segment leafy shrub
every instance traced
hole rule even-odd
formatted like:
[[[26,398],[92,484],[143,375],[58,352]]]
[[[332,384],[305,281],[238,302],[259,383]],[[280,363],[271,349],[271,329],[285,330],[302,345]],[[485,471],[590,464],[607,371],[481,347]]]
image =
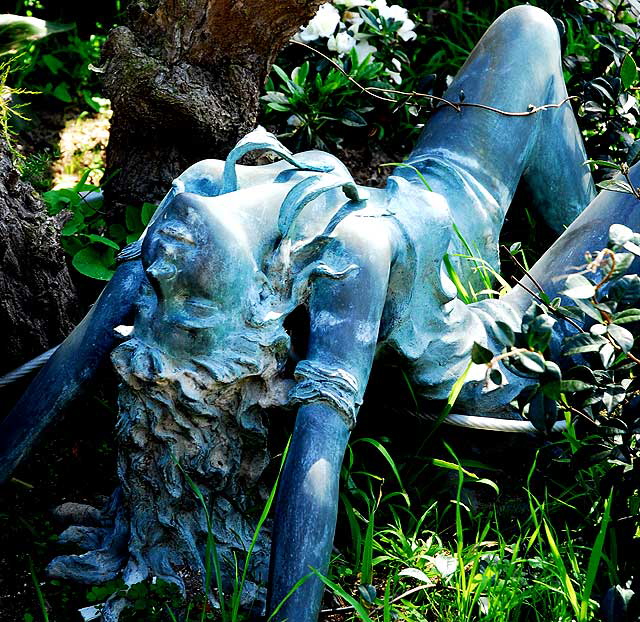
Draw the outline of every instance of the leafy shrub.
[[[564,63],[569,93],[578,96],[581,102],[579,113],[579,123],[585,139],[587,151],[593,158],[632,163],[640,152],[640,142],[635,142],[640,135],[637,126],[640,115],[635,87],[639,78],[634,58],[640,44],[640,33],[637,26],[640,15],[640,5],[636,2],[618,2],[585,0],[572,5],[572,9],[561,12],[567,48]]]
[[[154,204],[144,203],[141,208],[127,206],[125,212],[125,223],[108,226],[101,211],[102,199],[100,187],[85,183],[91,171],[89,169],[72,188],[55,189],[44,193],[43,198],[51,215],[55,215],[66,209],[71,213],[71,217],[61,230],[61,241],[63,249],[72,257],[72,265],[82,274],[100,280],[109,280],[115,271],[115,259],[118,252],[123,246],[137,240],[150,220],[156,208]]]
[[[398,89],[410,60],[405,51],[416,37],[415,24],[407,10],[398,4],[387,5],[386,0],[336,0],[335,4],[322,5],[316,16],[295,38],[310,48],[302,56],[305,60],[299,65],[300,48],[294,44],[281,56],[267,85],[264,98],[267,121],[287,128],[283,135],[292,138],[298,148],[309,145],[323,148],[341,143],[341,125],[357,128],[370,127],[369,133],[382,138],[386,132],[382,118],[397,106],[397,95],[385,91]],[[374,95],[363,93],[362,88],[378,89]]]

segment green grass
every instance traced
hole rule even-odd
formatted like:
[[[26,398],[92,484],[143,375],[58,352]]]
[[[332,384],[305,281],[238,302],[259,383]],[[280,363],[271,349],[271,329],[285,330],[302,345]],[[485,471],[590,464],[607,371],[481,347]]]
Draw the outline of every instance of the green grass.
[[[455,473],[453,495],[447,505],[435,498],[428,499],[420,505],[393,494],[395,484],[401,481],[403,469],[412,467],[389,462],[388,477],[370,472],[364,467],[358,470],[351,489],[344,494],[354,499],[352,504],[344,504],[346,517],[365,526],[376,525],[353,540],[352,547],[335,560],[329,577],[322,578],[328,588],[343,601],[347,620],[382,622],[393,619],[447,622],[550,620],[584,622],[597,619],[598,599],[612,572],[608,536],[611,525],[611,497],[601,500],[590,516],[571,522],[557,519],[563,508],[592,495],[591,489],[569,490],[566,498],[552,499],[549,489],[543,491],[545,501],[539,501],[530,488],[536,460],[527,479],[524,472],[520,500],[529,504],[529,512],[506,524],[499,511],[500,490],[497,481],[476,474],[449,449],[453,460],[432,459],[432,467]],[[496,493],[492,501],[479,510],[471,507],[466,497],[479,485]],[[357,505],[370,509],[369,513],[353,509]],[[584,536],[583,529],[594,535],[592,540]],[[375,597],[365,588],[375,586]],[[355,481],[363,483],[354,489]]]

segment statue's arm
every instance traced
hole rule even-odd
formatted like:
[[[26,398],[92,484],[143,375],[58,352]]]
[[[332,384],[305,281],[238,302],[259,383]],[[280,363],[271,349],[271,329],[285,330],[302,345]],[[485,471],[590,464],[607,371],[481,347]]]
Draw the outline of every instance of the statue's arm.
[[[367,229],[376,225],[363,217],[354,227],[343,227],[339,234],[349,252],[349,259],[357,268],[343,278],[319,277],[312,283],[309,304],[310,336],[306,358],[295,368],[297,384],[290,395],[300,406],[277,497],[270,571],[269,612],[273,612],[297,581],[315,570],[326,575],[333,542],[337,513],[340,469],[347,443],[372,365],[387,290],[391,260],[390,243],[378,233]],[[316,576],[311,576],[287,601],[273,621],[317,619],[324,585]]]
[[[46,427],[94,376],[101,363],[106,359],[116,343],[117,336],[113,329],[129,320],[144,274],[140,260],[122,263],[87,315],[61,345],[33,381],[0,426],[0,482],[5,481],[20,461],[36,443],[39,436]]]

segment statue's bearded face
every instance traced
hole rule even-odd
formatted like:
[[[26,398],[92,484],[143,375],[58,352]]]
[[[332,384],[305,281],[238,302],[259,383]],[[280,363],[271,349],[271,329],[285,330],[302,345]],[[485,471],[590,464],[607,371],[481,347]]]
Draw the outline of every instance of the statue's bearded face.
[[[259,270],[244,232],[234,218],[232,194],[211,198],[185,193],[177,196],[148,230],[142,246],[142,261],[149,283],[142,298],[135,324],[135,338],[177,360],[189,360],[205,364],[213,377],[223,385],[251,376],[275,379],[287,358],[289,339],[283,328],[284,314],[274,311],[278,303],[264,274]]]

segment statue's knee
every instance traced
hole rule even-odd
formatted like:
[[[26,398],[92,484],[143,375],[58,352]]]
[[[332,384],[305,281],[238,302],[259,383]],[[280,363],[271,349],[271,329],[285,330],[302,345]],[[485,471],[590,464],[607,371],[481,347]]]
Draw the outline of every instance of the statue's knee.
[[[554,20],[547,12],[537,7],[526,5],[522,5],[510,8],[497,19],[492,28],[500,29],[508,40],[513,46],[522,46],[527,52],[536,54],[542,60],[551,55],[560,54],[560,39],[558,29]]]

